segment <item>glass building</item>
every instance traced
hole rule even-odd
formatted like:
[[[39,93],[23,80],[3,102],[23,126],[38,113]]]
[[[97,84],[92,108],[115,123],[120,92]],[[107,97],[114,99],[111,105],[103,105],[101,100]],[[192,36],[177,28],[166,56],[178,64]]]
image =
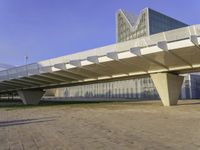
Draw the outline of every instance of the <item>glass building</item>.
[[[56,89],[56,97],[76,98],[81,99],[79,98],[104,99],[138,99],[136,100],[145,99],[159,99],[159,96],[150,77],[144,77],[142,78],[125,80],[108,82],[104,83],[98,83],[86,85],[75,86],[63,88]],[[138,17],[123,10],[118,10],[116,14],[116,38],[117,42],[121,42],[142,37],[147,36],[158,33],[187,26],[187,24],[181,22],[158,12],[148,8],[144,8],[140,13]],[[200,75],[185,75],[185,79],[182,88],[181,98],[185,99],[194,98],[200,98],[200,95],[196,93],[200,93],[200,89],[195,87],[200,85]]]
[[[117,29],[116,27],[117,38],[117,42],[121,42],[146,36],[166,31],[183,27],[188,26],[188,25],[170,17],[160,13],[156,11],[149,8],[146,8],[141,11],[139,16],[138,17],[133,14],[127,12],[121,9],[117,11],[116,16],[116,21]]]

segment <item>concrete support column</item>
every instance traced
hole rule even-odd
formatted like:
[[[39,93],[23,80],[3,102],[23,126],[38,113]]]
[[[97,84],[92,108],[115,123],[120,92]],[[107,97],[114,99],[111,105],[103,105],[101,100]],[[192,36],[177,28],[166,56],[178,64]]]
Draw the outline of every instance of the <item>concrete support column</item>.
[[[47,91],[46,89],[45,96],[55,96],[56,92],[57,89],[48,89]]]
[[[175,105],[177,104],[181,89],[181,88],[183,81],[184,77],[168,73],[159,73],[155,74],[152,74],[150,75],[156,88],[159,95],[164,106],[168,106]]]
[[[45,92],[46,91],[40,90],[21,90],[16,92],[18,93],[18,94],[22,100],[25,105],[30,104],[39,104],[40,101]]]

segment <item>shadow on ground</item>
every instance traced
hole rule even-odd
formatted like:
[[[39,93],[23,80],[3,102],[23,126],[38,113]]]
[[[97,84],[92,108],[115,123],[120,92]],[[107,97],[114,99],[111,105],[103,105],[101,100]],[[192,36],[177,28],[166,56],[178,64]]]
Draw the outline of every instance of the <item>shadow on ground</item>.
[[[0,128],[3,127],[15,126],[20,125],[30,124],[37,123],[42,123],[46,122],[55,121],[56,119],[56,117],[42,117],[44,118],[39,118],[25,119],[14,120],[6,121],[0,121]]]

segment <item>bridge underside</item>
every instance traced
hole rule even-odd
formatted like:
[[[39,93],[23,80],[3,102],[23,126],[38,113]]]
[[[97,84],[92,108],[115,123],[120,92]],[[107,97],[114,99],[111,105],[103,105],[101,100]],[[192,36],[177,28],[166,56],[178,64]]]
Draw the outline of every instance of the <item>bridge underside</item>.
[[[150,75],[157,90],[164,105],[167,106],[173,105],[177,103],[178,98],[183,79],[178,75],[185,73],[200,71],[200,49],[199,45],[200,41],[200,36],[191,35],[187,38],[168,42],[165,40],[161,40],[155,44],[142,47],[137,47],[132,43],[130,41],[116,45],[117,44],[101,48],[98,50],[88,51],[87,56],[81,53],[76,57],[73,55],[69,57],[50,60],[18,68],[14,68],[5,72],[0,72],[0,76],[1,80],[0,85],[0,93],[5,93],[17,91],[25,104],[29,104],[38,103],[41,96],[44,92],[40,89],[49,89],[59,87],[93,83],[104,82],[111,80],[120,80],[124,78],[135,78],[141,75]],[[107,51],[114,48],[114,51]],[[103,55],[101,51],[105,52]]]

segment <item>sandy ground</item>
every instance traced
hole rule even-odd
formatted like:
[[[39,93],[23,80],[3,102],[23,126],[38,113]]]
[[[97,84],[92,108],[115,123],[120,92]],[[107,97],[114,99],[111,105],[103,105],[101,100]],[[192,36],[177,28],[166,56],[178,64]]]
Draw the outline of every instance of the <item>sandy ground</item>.
[[[159,101],[157,102],[132,102],[110,103],[86,104],[72,104],[39,106],[29,107],[0,107],[0,150],[15,150],[13,149],[20,150],[22,149],[29,150],[41,149],[46,150],[97,150],[124,150],[128,149],[135,150],[180,150],[200,150],[200,101],[180,101],[179,105],[171,107],[163,107]],[[3,105],[0,101],[0,106]]]

